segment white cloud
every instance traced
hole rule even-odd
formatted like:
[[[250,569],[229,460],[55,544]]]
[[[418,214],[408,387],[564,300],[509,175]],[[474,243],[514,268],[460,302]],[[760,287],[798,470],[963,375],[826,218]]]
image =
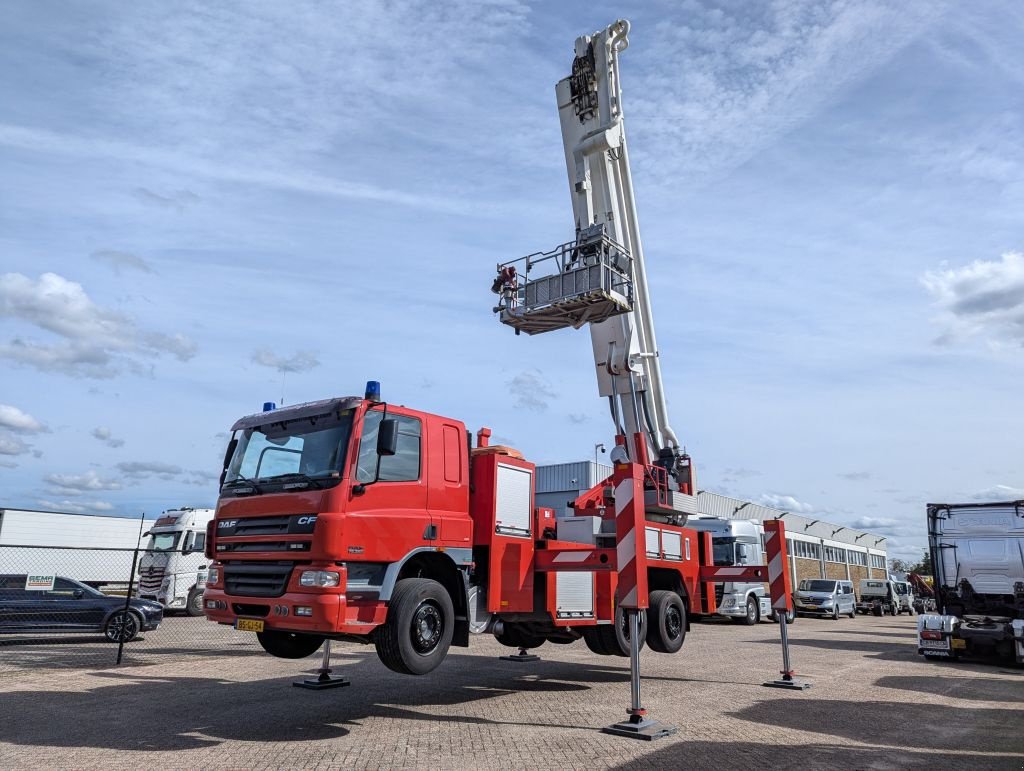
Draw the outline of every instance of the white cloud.
[[[10,434],[0,433],[0,455],[10,455],[12,456],[25,454],[31,451],[31,446],[18,437]]]
[[[645,137],[645,145],[659,148],[658,156],[642,157],[643,171],[665,181],[698,178],[731,170],[822,109],[844,91],[875,72],[911,41],[927,33],[930,23],[945,12],[941,3],[916,1],[895,4],[881,1],[823,3],[818,0],[775,0],[763,3],[706,6],[696,2],[687,3],[685,18],[660,21],[643,45],[654,65],[645,73],[624,75],[629,81],[626,106],[631,126]]]
[[[101,478],[95,470],[91,469],[80,475],[62,474],[49,474],[44,477],[44,481],[56,488],[60,488],[63,494],[80,494],[84,492],[118,490],[123,487],[117,480]]]
[[[122,268],[138,270],[147,273],[154,273],[152,267],[141,257],[133,253],[117,250],[98,250],[91,254],[92,259],[106,264],[114,269],[115,273],[120,274]]]
[[[310,351],[298,351],[290,356],[281,356],[268,349],[264,348],[256,351],[252,355],[252,361],[257,364],[271,368],[283,373],[298,373],[308,371],[320,365],[317,355]]]
[[[187,190],[180,190],[174,191],[167,195],[162,195],[144,187],[139,187],[132,191],[135,197],[145,204],[161,208],[174,210],[180,214],[190,205],[199,201],[200,197],[191,191]]]
[[[1010,486],[999,484],[973,494],[969,496],[970,500],[982,502],[996,502],[1024,500],[1024,488]]]
[[[48,428],[35,418],[12,405],[0,404],[0,427],[19,433],[28,434],[47,432]]]
[[[60,511],[72,513],[107,512],[114,510],[114,506],[111,503],[103,501],[90,501],[78,502],[69,500],[55,501],[44,499],[39,499],[39,503],[42,508],[46,510]]]
[[[997,261],[977,260],[964,267],[945,269],[926,273],[920,280],[933,296],[942,313],[940,321],[947,329],[938,342],[949,342],[965,337],[981,334],[997,345],[1007,342],[1024,347],[1024,252],[1007,252]]]
[[[99,306],[90,299],[81,285],[54,273],[43,273],[37,281],[18,273],[0,274],[0,318],[17,319],[60,337],[57,342],[38,342],[15,337],[5,344],[0,343],[0,356],[48,372],[56,372],[76,377],[111,378],[125,370],[143,372],[139,357],[154,357],[169,353],[183,362],[195,355],[196,345],[186,337],[138,329],[134,321],[121,313]]]
[[[509,393],[516,398],[515,404],[525,409],[538,412],[546,411],[549,405],[549,401],[557,397],[556,393],[538,370],[531,370],[519,373],[508,382]]]
[[[801,514],[811,513],[817,511],[816,507],[808,503],[800,501],[791,495],[768,493],[764,493],[759,496],[756,502],[761,505],[785,511]]]
[[[154,476],[166,480],[170,480],[181,474],[184,470],[179,466],[162,462],[150,462],[133,461],[117,463],[117,468],[128,477],[138,481]]]
[[[114,438],[111,429],[104,427],[96,427],[91,432],[91,436],[113,448],[118,448],[124,445],[124,439]]]

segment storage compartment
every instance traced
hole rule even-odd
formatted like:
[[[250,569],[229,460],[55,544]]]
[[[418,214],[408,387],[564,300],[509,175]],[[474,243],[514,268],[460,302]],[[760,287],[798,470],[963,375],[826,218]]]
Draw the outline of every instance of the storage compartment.
[[[554,574],[556,584],[556,617],[561,618],[592,618],[594,614],[594,574],[590,572],[558,572]]]

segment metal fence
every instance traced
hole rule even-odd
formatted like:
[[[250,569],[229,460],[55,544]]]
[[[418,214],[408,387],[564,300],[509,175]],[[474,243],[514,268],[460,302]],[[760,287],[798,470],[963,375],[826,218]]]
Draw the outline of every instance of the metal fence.
[[[212,656],[255,655],[261,651],[254,636],[211,623],[202,615],[202,592],[205,582],[207,560],[201,552],[161,550],[0,545],[0,675],[26,668],[51,669],[157,663],[199,655]]]

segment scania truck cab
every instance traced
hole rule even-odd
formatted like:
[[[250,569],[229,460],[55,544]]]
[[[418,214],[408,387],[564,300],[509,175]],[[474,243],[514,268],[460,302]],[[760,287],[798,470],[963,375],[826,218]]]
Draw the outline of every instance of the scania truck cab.
[[[204,553],[207,525],[213,519],[214,509],[184,507],[163,512],[147,533],[149,539],[139,559],[139,597],[161,603],[166,611],[183,611],[193,616],[203,616],[203,590],[205,586],[207,559]]]

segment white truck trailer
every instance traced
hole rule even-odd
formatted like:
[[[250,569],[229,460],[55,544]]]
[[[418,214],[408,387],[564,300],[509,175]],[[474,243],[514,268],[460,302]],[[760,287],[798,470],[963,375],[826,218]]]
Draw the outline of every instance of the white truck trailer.
[[[974,504],[928,504],[927,513],[930,552],[933,566],[938,612],[918,616],[918,652],[930,659],[956,659],[962,656],[1003,658],[1024,665],[1024,501]]]
[[[119,517],[4,508],[0,508],[0,572],[65,576],[96,587],[108,584],[127,584],[131,572],[132,552],[139,544],[140,519]],[[141,533],[155,521],[151,519],[143,521]]]
[[[163,512],[148,531],[149,538],[139,563],[139,597],[159,602],[167,611],[182,610],[193,616],[203,616],[203,591],[205,587],[208,561],[204,554],[207,524],[214,518],[214,509],[182,508]]]
[[[730,520],[711,517],[689,518],[687,525],[696,530],[711,533],[714,565],[720,567],[739,567],[764,564],[763,536],[765,531],[760,523],[752,520]],[[717,610],[716,615],[727,617],[738,623],[753,625],[762,620],[774,619],[770,598],[765,583],[732,581],[715,584]],[[796,618],[792,612],[786,619],[791,623]]]

